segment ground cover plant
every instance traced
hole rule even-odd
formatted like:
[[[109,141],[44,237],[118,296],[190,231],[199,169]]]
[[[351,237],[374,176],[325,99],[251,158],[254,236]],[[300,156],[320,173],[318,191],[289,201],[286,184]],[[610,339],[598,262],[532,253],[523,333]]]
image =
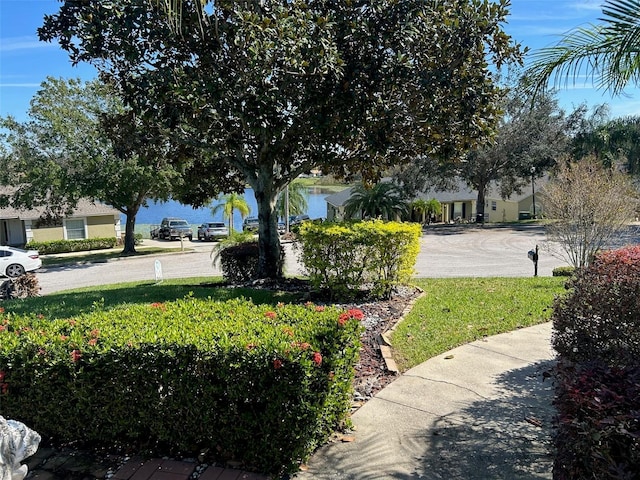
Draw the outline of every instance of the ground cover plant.
[[[565,277],[530,277],[525,278],[472,278],[416,279],[415,283],[425,291],[424,296],[417,302],[412,310],[398,326],[392,337],[395,358],[402,371],[455,347],[486,336],[493,335],[549,321],[554,297],[564,292]]]

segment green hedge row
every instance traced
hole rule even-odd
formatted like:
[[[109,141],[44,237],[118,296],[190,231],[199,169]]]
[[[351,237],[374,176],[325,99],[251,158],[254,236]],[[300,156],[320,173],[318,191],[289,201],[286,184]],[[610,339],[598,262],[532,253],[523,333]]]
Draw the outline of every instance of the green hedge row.
[[[24,248],[36,250],[42,255],[75,252],[116,248],[118,245],[118,239],[115,237],[107,238],[96,238],[76,240],[60,240],[45,242],[29,242]]]
[[[312,305],[257,306],[245,299],[217,302],[187,298],[181,301],[122,307],[116,310],[95,312],[69,320],[11,316],[0,312],[0,416],[21,420],[44,436],[63,442],[119,447],[131,451],[153,450],[155,454],[211,452],[220,460],[235,460],[264,473],[292,472],[337,428],[347,421],[351,404],[354,367],[358,357],[361,311],[344,311]]]
[[[412,223],[374,221],[330,223],[303,222],[299,232],[302,246],[301,260],[308,271],[312,285],[317,289],[328,291],[335,297],[341,299],[349,299],[359,294],[364,287],[373,297],[388,298],[395,286],[405,283],[411,278],[419,251],[420,225]]]

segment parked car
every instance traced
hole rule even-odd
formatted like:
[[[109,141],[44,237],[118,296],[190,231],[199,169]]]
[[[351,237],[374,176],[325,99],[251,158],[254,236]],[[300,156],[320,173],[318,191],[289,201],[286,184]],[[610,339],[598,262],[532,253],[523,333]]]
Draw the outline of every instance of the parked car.
[[[248,217],[244,219],[243,224],[243,231],[257,232],[259,228],[259,221],[258,217]]]
[[[159,227],[152,229],[150,233],[151,238],[166,239],[174,240],[183,237],[188,237],[191,241],[193,238],[193,232],[189,223],[183,219],[171,217],[168,217],[163,219]]]
[[[36,270],[41,267],[42,263],[38,251],[32,250],[25,250],[8,246],[0,246],[0,275],[13,278],[18,277],[28,272]]]
[[[197,230],[197,236],[198,240],[207,241],[212,241],[215,239],[224,238],[229,236],[229,230],[226,224],[222,222],[206,222],[199,226]]]
[[[300,225],[302,222],[310,220],[309,216],[305,214],[301,214],[303,215],[291,215],[289,218],[289,223],[291,226]]]

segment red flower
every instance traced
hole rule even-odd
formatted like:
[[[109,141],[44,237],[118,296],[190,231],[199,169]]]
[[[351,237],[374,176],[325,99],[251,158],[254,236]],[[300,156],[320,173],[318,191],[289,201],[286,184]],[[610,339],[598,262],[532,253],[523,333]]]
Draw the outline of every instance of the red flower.
[[[272,311],[268,311],[264,314],[266,318],[275,319],[277,316],[276,312]]]
[[[75,319],[71,319],[67,322],[71,325],[69,326],[74,326],[78,323],[77,322]]]
[[[161,310],[164,311],[166,310],[166,306],[163,303],[159,302],[155,302],[151,304],[152,309],[153,308],[156,308]]]
[[[4,325],[0,325],[0,331],[2,331],[6,330],[6,327]]]
[[[309,343],[305,342],[295,342],[291,345],[300,349],[301,350],[307,350],[311,346]]]
[[[71,352],[71,358],[74,363],[77,363],[80,359],[82,357],[82,353],[79,350],[75,349]]]
[[[322,356],[320,352],[314,352],[313,355],[313,362],[317,365],[321,365],[322,361]]]
[[[350,318],[348,314],[347,313],[343,313],[339,315],[338,322],[340,326],[344,326],[346,323]]]
[[[90,340],[89,338],[88,344],[92,346],[95,346],[97,343],[97,339],[95,338],[91,338]]]
[[[246,349],[249,350],[254,350],[252,349],[256,348],[256,344],[252,343],[248,343],[246,346]]]
[[[60,335],[60,337],[59,337],[61,341],[65,341],[68,340],[69,337],[65,335]]]
[[[42,314],[38,314],[37,317],[39,319],[44,319],[44,315]]]
[[[282,368],[283,364],[283,362],[279,359],[275,359],[273,362],[273,366],[275,370]]]
[[[99,335],[99,330],[97,329],[95,329],[91,331],[90,334],[93,337],[98,337]]]
[[[351,309],[346,312],[349,314],[350,318],[353,318],[357,320],[361,320],[364,318],[364,314],[361,310],[357,309]]]
[[[5,373],[4,371],[0,371],[0,382],[3,382],[6,374]]]
[[[5,311],[6,310],[2,307],[0,307],[0,313],[4,313]]]
[[[316,312],[323,312],[325,309],[325,307],[323,306],[316,306],[315,309]]]

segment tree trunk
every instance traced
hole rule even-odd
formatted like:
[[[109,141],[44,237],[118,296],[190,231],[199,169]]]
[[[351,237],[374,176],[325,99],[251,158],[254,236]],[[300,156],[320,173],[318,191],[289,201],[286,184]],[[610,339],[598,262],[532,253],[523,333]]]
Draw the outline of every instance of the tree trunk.
[[[276,210],[277,192],[275,192],[271,184],[271,179],[259,177],[255,185],[251,185],[254,190],[256,200],[258,208],[259,228],[258,232],[259,236],[259,255],[258,278],[269,278],[273,279],[283,277],[279,237],[277,229],[277,215]]]
[[[485,206],[486,184],[480,184],[477,189],[478,191],[476,207],[476,221],[482,223],[485,221]]]
[[[125,213],[126,217],[125,229],[124,248],[122,254],[129,255],[133,255],[136,253],[135,244],[135,226],[136,216],[138,212],[139,208],[128,208]]]

